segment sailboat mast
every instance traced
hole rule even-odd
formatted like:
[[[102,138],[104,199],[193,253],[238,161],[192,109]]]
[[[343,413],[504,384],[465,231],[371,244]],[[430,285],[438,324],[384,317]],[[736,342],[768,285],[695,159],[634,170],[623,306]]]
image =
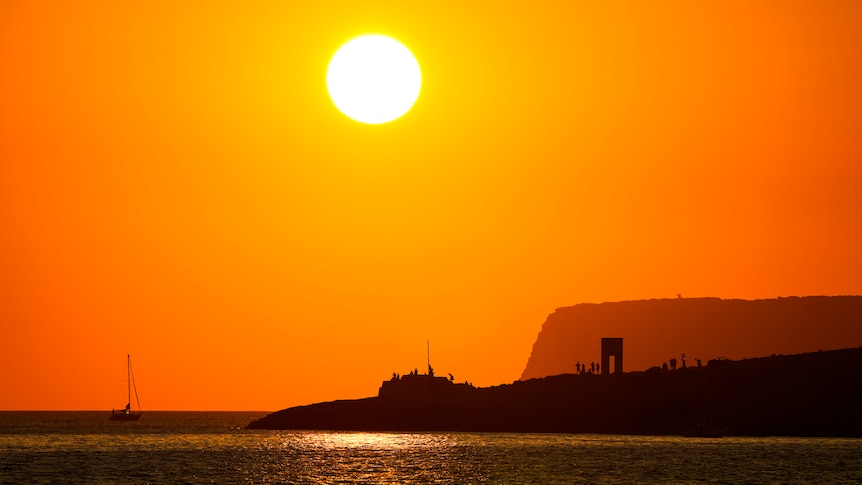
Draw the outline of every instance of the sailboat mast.
[[[130,356],[131,355],[127,354],[127,381],[128,393],[127,391],[128,397],[127,402],[129,406],[130,406],[131,399],[130,401],[131,394],[131,373],[130,360]]]
[[[131,378],[132,388],[135,392],[137,408],[139,414],[142,410],[140,403],[138,394],[136,389],[136,385],[134,375],[134,373],[131,367],[130,360],[129,361],[129,369]]]

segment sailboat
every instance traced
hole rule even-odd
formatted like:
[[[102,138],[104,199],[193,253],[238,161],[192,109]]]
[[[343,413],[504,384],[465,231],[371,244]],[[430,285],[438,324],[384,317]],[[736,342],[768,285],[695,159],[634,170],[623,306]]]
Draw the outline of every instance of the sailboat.
[[[127,404],[123,410],[112,410],[108,420],[119,421],[135,421],[139,420],[141,416],[140,405],[136,388],[129,355],[127,353],[127,372],[128,394]],[[134,390],[138,412],[133,412],[131,408],[131,396],[133,388]]]

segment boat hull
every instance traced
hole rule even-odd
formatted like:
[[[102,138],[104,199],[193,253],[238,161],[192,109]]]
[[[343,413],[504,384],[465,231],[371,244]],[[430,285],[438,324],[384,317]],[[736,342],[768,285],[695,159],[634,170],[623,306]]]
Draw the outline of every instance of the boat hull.
[[[131,413],[127,414],[123,412],[118,413],[112,413],[108,419],[112,421],[136,421],[140,419],[142,415],[138,413]]]

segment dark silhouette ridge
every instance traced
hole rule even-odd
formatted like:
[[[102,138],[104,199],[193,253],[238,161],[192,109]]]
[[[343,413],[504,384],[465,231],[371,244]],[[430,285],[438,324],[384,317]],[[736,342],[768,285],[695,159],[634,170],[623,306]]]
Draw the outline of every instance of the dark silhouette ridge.
[[[273,413],[249,424],[249,429],[292,429],[382,431],[546,432],[677,435],[798,436],[862,436],[862,348],[847,349],[742,360],[715,359],[702,366],[663,371],[656,368],[647,371],[602,375],[592,373],[559,375],[486,388],[477,388],[432,375],[395,376],[381,386],[377,397],[355,400],[335,401],[291,408]]]
[[[575,363],[601,362],[602,369],[606,366],[597,344],[603,336],[625,336],[625,370],[638,371],[662,365],[663,360],[674,366],[682,352],[693,359],[707,360],[722,356],[737,360],[776,353],[795,354],[819,350],[862,346],[862,296],[811,296],[756,300],[724,300],[716,298],[681,298],[584,304],[560,308],[548,316],[533,346],[531,355],[521,376],[521,380],[576,372]]]

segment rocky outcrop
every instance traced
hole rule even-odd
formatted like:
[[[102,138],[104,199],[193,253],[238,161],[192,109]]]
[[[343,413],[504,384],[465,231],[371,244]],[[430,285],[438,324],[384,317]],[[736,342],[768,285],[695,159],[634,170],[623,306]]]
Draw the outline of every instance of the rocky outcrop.
[[[715,298],[688,298],[630,301],[595,304],[583,304],[560,308],[548,316],[534,345],[521,380],[571,373],[575,373],[577,362],[589,364],[601,362],[601,337],[623,337],[623,371],[645,370],[676,358],[681,368],[681,354],[686,353],[688,367],[696,366],[695,358],[707,361],[721,356],[736,360],[743,358],[774,354],[793,354],[862,345],[862,296],[812,296],[756,300],[726,300]]]
[[[485,388],[473,388],[440,381],[428,376],[417,376],[405,381],[393,380],[379,396],[365,399],[328,402],[285,409],[248,424],[251,429],[338,430],[367,431],[462,431],[595,433],[712,436],[725,435],[748,436],[862,436],[862,348],[741,360],[716,360],[701,368],[693,367],[671,371],[654,370],[610,375],[562,375]]]

